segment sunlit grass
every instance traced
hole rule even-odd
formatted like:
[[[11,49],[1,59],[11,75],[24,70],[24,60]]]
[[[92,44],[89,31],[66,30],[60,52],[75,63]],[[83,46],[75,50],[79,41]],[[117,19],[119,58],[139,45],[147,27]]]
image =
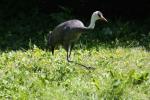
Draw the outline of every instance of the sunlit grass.
[[[150,71],[150,53],[143,48],[142,47],[124,48],[123,47],[109,48],[107,46],[103,45],[104,46],[94,47],[90,49],[80,48],[73,50],[71,57],[72,60],[85,65],[95,67],[95,70],[88,70],[80,66],[73,63],[68,63],[66,60],[66,54],[65,50],[61,48],[55,51],[54,57],[50,52],[46,51],[35,46],[32,48],[34,49],[3,52],[0,53],[0,99],[43,99],[68,100],[86,100],[109,99],[139,99],[146,100],[150,99],[150,75],[149,77]]]

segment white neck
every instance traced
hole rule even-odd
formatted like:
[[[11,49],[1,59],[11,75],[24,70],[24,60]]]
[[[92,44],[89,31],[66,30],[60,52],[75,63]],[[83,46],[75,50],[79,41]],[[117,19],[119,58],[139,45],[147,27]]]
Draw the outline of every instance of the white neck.
[[[96,19],[93,15],[91,18],[90,25],[89,24],[88,28],[93,29],[94,29],[95,25]]]

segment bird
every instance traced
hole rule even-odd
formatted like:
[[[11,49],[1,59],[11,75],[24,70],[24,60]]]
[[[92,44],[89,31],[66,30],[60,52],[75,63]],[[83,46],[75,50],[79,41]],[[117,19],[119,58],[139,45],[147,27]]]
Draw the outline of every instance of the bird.
[[[77,19],[74,19],[63,22],[56,26],[53,30],[48,33],[48,41],[47,39],[48,43],[47,44],[49,49],[51,50],[53,56],[54,54],[54,50],[57,45],[62,45],[65,50],[66,50],[67,54],[67,61],[70,62],[71,62],[70,58],[72,49],[74,46],[76,41],[78,40],[82,33],[84,33],[90,30],[93,30],[95,26],[96,21],[98,20],[102,20],[106,22],[107,22],[106,18],[103,16],[102,12],[98,11],[96,11],[92,13],[90,23],[88,27],[84,26],[83,22]]]

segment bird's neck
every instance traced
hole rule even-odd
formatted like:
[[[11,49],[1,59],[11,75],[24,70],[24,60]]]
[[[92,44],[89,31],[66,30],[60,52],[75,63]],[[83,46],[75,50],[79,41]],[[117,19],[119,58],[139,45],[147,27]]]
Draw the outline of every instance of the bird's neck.
[[[91,18],[90,25],[87,27],[90,29],[94,29],[96,20],[93,15]]]

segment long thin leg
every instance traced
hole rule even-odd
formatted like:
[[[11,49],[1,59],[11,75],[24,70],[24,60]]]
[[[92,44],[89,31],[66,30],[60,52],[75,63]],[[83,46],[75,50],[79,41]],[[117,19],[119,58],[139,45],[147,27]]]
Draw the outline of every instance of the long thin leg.
[[[71,44],[65,43],[64,44],[64,49],[66,50],[67,54],[67,61],[70,62],[71,49]]]
[[[68,45],[67,50],[67,61],[70,62],[71,60],[70,61],[71,49],[71,45]]]
[[[53,56],[54,54],[54,46],[51,46],[51,50]]]
[[[69,58],[70,58],[72,50],[74,46],[74,43],[72,43],[69,47],[69,51],[68,49],[69,54]]]
[[[64,43],[64,47],[67,53],[67,61],[70,62],[71,62],[70,58],[72,49],[74,45],[74,43],[71,43],[67,44],[69,43]]]
[[[54,54],[54,46],[55,48],[53,41],[52,33],[51,30],[48,34],[47,41],[48,39],[47,46],[51,48],[50,49],[52,53],[53,56]]]

